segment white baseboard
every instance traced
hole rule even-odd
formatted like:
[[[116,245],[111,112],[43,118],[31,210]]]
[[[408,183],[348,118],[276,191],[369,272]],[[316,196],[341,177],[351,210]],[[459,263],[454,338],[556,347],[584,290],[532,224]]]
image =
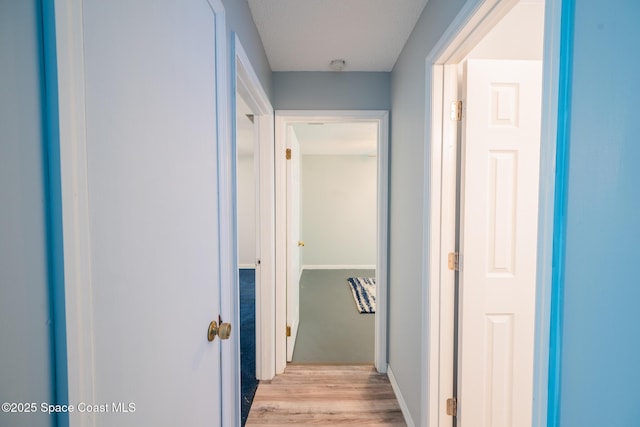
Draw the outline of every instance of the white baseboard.
[[[406,402],[400,390],[392,370],[390,364],[387,370],[387,374],[403,415],[404,416],[407,427],[415,427],[415,424],[408,409]]]
[[[377,266],[373,265],[303,265],[303,270],[335,270],[358,269],[370,269],[375,270]]]
[[[256,268],[255,264],[239,264],[238,268],[243,269],[254,269]]]

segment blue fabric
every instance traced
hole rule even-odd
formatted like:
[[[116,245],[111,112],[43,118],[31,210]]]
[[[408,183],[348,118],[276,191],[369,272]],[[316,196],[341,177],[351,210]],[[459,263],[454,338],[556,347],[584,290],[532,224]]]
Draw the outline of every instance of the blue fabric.
[[[360,313],[375,313],[376,307],[376,297],[375,278],[370,278],[358,277],[356,278],[348,278],[347,281],[351,289],[357,308]]]
[[[255,322],[255,270],[251,269],[240,269],[239,273],[240,295],[240,332],[241,362],[241,412],[242,426],[245,425],[251,406],[258,384],[255,374],[256,370]]]

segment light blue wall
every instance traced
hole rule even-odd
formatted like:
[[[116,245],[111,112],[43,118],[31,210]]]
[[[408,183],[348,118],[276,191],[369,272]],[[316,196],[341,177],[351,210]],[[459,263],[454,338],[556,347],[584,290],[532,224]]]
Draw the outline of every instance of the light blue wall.
[[[54,418],[40,412],[40,403],[54,402],[52,336],[53,319],[49,289],[47,225],[47,153],[43,110],[44,96],[41,36],[42,27],[40,2],[36,0],[20,1],[4,1],[0,2],[0,348],[0,402],[36,402],[38,406],[35,414],[15,414],[0,412],[0,426],[53,426]]]
[[[605,426],[628,427],[640,425],[640,406],[638,402],[640,378],[640,276],[638,269],[640,229],[640,123],[637,112],[637,101],[640,96],[640,54],[638,49],[640,5],[636,0],[594,0],[589,2],[575,1],[575,27],[570,120],[564,296],[563,305],[562,353],[560,371],[560,427]]]
[[[364,155],[334,155],[303,155],[301,169],[302,210],[301,235],[305,243],[303,265],[307,268],[319,266],[374,266],[376,262],[377,190],[377,158]]]
[[[275,109],[282,110],[389,110],[391,106],[390,101],[390,73],[382,72],[274,72],[272,81],[273,89],[273,104]]]
[[[227,30],[229,34],[229,45],[233,44],[232,32],[236,33],[254,69],[267,96],[271,98],[271,77],[272,73],[264,48],[250,11],[247,0],[222,0],[225,9],[226,17]]]
[[[421,306],[422,264],[427,257],[423,252],[423,199],[430,197],[423,185],[425,173],[424,166],[425,132],[425,103],[429,96],[426,92],[425,81],[425,58],[464,4],[464,0],[429,0],[393,70],[391,78],[392,109],[391,132],[390,240],[389,287],[389,363],[416,425],[420,425],[421,410],[426,398],[421,395],[421,382],[420,367],[424,363],[421,359],[422,319]]]

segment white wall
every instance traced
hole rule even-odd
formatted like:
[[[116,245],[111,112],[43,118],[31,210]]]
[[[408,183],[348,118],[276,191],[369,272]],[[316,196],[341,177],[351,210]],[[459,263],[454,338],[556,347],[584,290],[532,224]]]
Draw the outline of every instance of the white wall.
[[[240,94],[236,92],[236,120],[237,180],[237,216],[238,238],[238,262],[240,268],[251,268],[255,266],[256,258],[256,217],[257,213],[256,198],[256,181],[254,149],[254,125],[247,115],[251,114],[251,110]]]
[[[303,251],[304,268],[323,266],[376,266],[376,242],[377,158],[364,155],[305,155],[302,160],[302,234],[305,244]]]
[[[544,12],[544,1],[522,1],[513,7],[505,17],[500,20],[496,25],[470,53],[466,58],[482,59],[541,60],[543,52]]]
[[[256,260],[256,202],[254,160],[253,156],[247,154],[238,156],[237,169],[237,173],[238,179],[237,184],[238,192],[237,196],[238,234],[239,266],[243,268],[253,267]]]

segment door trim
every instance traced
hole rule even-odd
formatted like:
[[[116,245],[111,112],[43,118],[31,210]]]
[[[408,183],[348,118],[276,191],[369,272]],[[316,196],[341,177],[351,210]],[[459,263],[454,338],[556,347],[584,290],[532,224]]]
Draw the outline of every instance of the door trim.
[[[273,323],[275,302],[275,202],[274,165],[274,139],[273,122],[274,112],[268,98],[238,37],[234,33],[233,54],[231,58],[235,58],[232,82],[233,105],[231,111],[235,116],[235,94],[240,91],[254,115],[254,132],[257,136],[254,142],[254,151],[257,155],[259,164],[259,172],[257,193],[260,213],[256,230],[258,235],[258,257],[261,261],[259,266],[254,266],[259,277],[259,286],[256,291],[256,377],[260,380],[270,380],[275,374],[275,328]],[[237,252],[237,224],[234,224],[235,238],[234,244]],[[236,278],[234,295],[238,295],[239,282]],[[240,360],[239,339],[237,346],[237,360]],[[234,159],[236,151],[235,133],[233,143]],[[238,304],[234,306],[239,315]],[[239,331],[239,316],[237,323]],[[233,175],[235,189],[235,175]]]
[[[423,273],[423,296],[422,306],[423,320],[422,359],[424,363],[421,385],[424,402],[421,417],[425,426],[444,426],[452,422],[445,412],[446,398],[451,397],[453,369],[452,360],[453,336],[445,332],[453,323],[453,274],[447,274],[447,252],[455,249],[455,215],[450,214],[455,207],[455,196],[456,155],[449,141],[453,126],[446,120],[449,100],[457,94],[455,85],[446,85],[445,75],[456,71],[446,64],[458,63],[516,2],[516,0],[473,0],[467,2],[426,58],[426,87],[431,89],[426,102],[426,128],[432,131],[427,133],[424,167],[431,172],[425,175],[425,188],[429,188],[430,194],[424,201],[424,225],[425,229],[424,252],[428,257]],[[546,0],[545,7],[540,175],[536,293],[536,311],[534,349],[533,427],[546,427],[548,400],[550,312],[551,305],[555,183],[558,100],[562,0]]]
[[[87,148],[85,110],[85,87],[82,4],[76,0],[56,0],[52,10],[55,32],[55,64],[47,65],[53,68],[51,76],[57,90],[56,109],[58,126],[57,134],[52,133],[49,137],[58,139],[59,147],[60,188],[61,193],[64,288],[63,302],[65,323],[62,337],[57,336],[56,341],[66,343],[67,367],[74,367],[64,372],[67,388],[66,402],[95,402],[94,379],[93,316],[92,287],[92,265],[90,248],[88,179],[86,159]],[[96,417],[94,413],[69,413],[69,425],[95,425]]]
[[[388,111],[376,110],[280,110],[275,112],[275,168],[276,238],[276,273],[275,338],[275,374],[283,373],[286,365],[286,233],[277,230],[286,230],[286,167],[284,154],[286,147],[286,129],[289,124],[313,121],[332,122],[353,122],[360,121],[377,122],[379,127],[377,150],[378,167],[377,202],[378,206],[377,235],[377,310],[375,318],[375,339],[374,362],[377,371],[383,373],[387,371],[387,320],[388,240],[388,192],[389,158]]]

